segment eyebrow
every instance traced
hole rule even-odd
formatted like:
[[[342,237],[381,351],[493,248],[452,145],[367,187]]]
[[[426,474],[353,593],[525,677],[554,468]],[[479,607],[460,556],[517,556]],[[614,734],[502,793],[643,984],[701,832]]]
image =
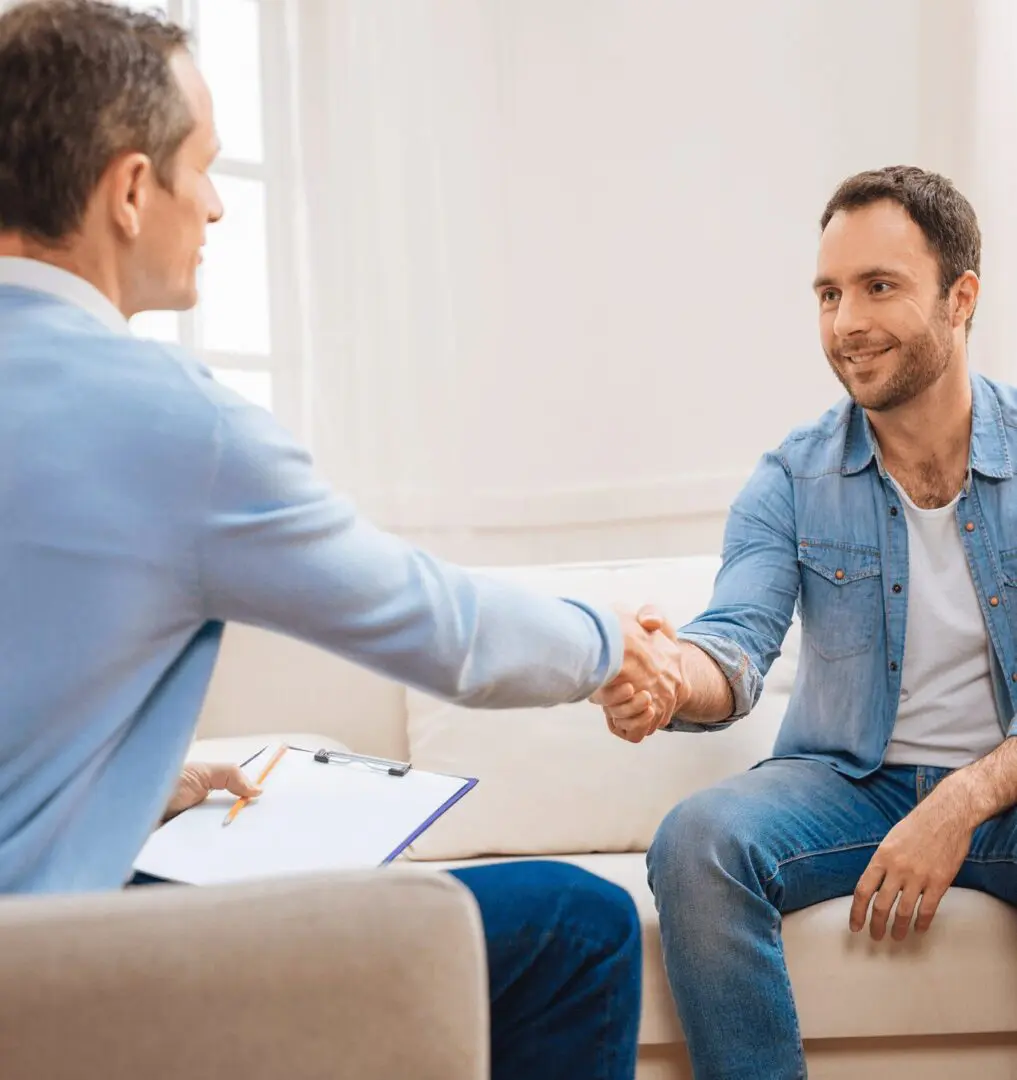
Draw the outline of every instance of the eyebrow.
[[[852,282],[863,282],[881,278],[900,279],[906,279],[908,275],[900,271],[878,266],[864,270],[852,276]],[[820,276],[813,281],[813,289],[818,291],[836,285],[836,281],[828,276]]]

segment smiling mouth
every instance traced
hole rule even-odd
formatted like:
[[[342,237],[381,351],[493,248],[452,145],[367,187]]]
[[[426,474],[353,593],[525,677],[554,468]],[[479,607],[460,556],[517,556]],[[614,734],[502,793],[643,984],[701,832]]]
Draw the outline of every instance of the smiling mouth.
[[[848,354],[842,354],[844,360],[849,363],[854,364],[862,364],[877,359],[892,350],[893,346],[889,346],[882,349]]]

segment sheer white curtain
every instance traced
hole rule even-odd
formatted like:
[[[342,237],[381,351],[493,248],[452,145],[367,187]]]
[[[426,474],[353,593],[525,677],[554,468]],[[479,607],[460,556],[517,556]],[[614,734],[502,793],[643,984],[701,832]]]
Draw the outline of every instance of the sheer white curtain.
[[[1017,176],[1017,5],[1007,0],[979,0],[974,4],[975,50],[973,108],[969,117],[971,145],[971,197],[979,216],[983,234],[982,294],[972,340],[978,366],[990,376],[1017,383]]]
[[[308,390],[312,442],[318,460],[335,484],[354,493],[367,511],[389,528],[454,530],[468,519],[465,463],[474,431],[465,384],[474,369],[470,357],[500,348],[497,276],[500,256],[496,128],[490,121],[497,93],[484,0],[409,0],[395,5],[368,0],[303,0],[289,5],[291,70],[296,73],[295,114],[302,182],[295,196],[305,208],[306,260],[313,348]]]

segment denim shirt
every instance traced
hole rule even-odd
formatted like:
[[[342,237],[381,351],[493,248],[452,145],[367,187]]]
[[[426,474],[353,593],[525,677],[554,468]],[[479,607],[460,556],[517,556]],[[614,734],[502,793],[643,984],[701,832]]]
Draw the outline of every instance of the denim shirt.
[[[865,411],[846,399],[811,426],[794,431],[775,452],[767,453],[732,506],[725,533],[722,562],[709,608],[678,633],[713,656],[731,683],[736,707],[727,725],[746,715],[758,700],[764,677],[779,652],[796,610],[802,621],[802,649],[793,691],[774,749],[775,756],[820,759],[851,777],[862,777],[879,768],[895,723],[905,647],[909,576],[907,527],[900,498],[883,468]],[[974,375],[970,466],[956,509],[956,520],[989,637],[993,683],[1001,734],[1017,735],[1017,647],[1017,490],[1012,463],[1017,455],[1017,389]],[[669,730],[702,731],[707,727],[675,719]]]

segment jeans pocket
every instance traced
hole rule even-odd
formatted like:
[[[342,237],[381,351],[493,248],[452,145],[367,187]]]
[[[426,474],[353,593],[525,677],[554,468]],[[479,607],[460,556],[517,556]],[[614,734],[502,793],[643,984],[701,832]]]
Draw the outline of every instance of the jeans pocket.
[[[801,569],[801,602],[803,637],[825,660],[837,660],[863,653],[872,647],[882,605],[881,559],[878,549],[827,540],[804,539],[799,541],[799,561]]]

